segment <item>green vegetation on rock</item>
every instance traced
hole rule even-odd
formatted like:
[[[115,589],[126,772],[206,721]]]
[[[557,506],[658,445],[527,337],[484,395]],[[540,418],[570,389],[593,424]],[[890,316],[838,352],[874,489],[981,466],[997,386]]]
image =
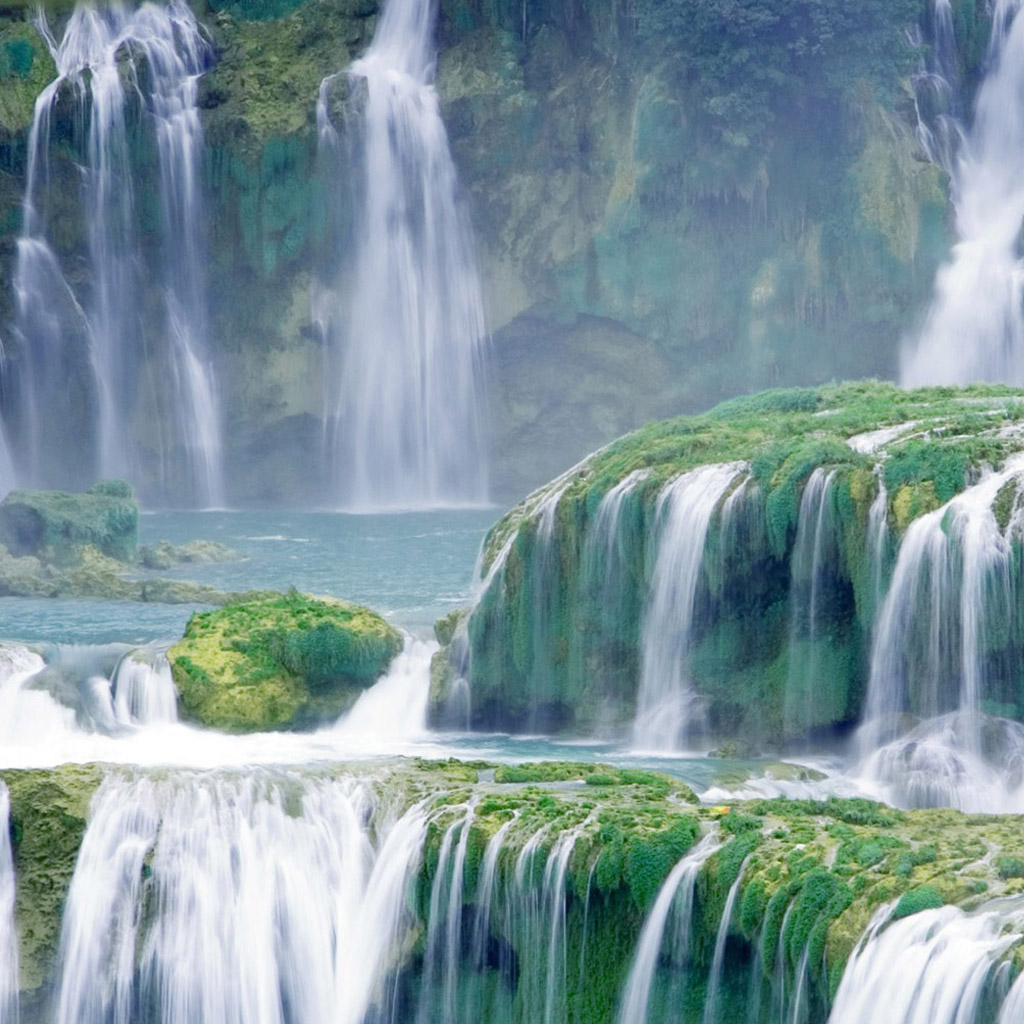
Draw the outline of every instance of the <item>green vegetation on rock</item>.
[[[376,681],[402,647],[401,635],[377,614],[364,607],[328,598],[312,597],[294,592],[283,594],[266,594],[242,599],[217,610],[191,616],[184,637],[167,652],[179,693],[182,716],[205,726],[239,732],[308,727],[337,716],[349,709],[361,692]]]
[[[853,724],[860,714],[868,675],[868,640],[900,542],[913,521],[941,506],[1024,448],[1019,409],[1024,393],[1001,385],[909,391],[888,383],[862,382],[813,388],[775,390],[729,400],[703,415],[656,422],[611,443],[517,505],[493,526],[486,538],[482,569],[487,584],[467,623],[474,722],[479,726],[531,731],[540,728],[583,730],[632,721],[640,676],[643,621],[658,549],[659,499],[666,484],[688,471],[710,464],[735,465],[736,478],[711,517],[697,586],[687,665],[693,688],[706,698],[712,736],[754,750],[820,729]],[[818,595],[814,634],[800,624],[810,587],[798,550],[800,508],[807,482],[817,470],[830,478],[818,519],[822,534],[814,570]],[[1015,657],[1024,640],[1015,620],[986,639],[992,658]],[[997,523],[1009,531],[1018,500],[1015,480],[992,503]],[[880,549],[869,528],[872,505],[885,486],[887,531]],[[630,481],[614,519],[601,520],[602,501],[616,486]],[[1024,706],[1024,693],[1014,681],[998,699],[1006,706]],[[540,536],[541,510],[553,522],[549,537]],[[1021,537],[1009,538],[1018,552]]]

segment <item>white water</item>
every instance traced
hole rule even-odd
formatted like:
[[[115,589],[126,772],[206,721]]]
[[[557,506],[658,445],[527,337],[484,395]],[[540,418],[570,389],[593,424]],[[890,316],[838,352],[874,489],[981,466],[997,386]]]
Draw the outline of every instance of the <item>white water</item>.
[[[932,800],[959,794],[953,805],[973,810],[980,799],[1002,801],[1006,795],[980,788],[975,773],[983,764],[984,747],[997,759],[1000,774],[1006,774],[1007,758],[1021,760],[1024,752],[1012,728],[998,745],[982,732],[993,729],[981,713],[981,700],[988,690],[983,639],[987,628],[1012,616],[1015,590],[1012,577],[1012,545],[1000,530],[991,507],[1001,487],[1022,472],[1020,460],[1013,461],[960,494],[946,505],[914,521],[902,540],[889,589],[877,619],[864,721],[859,738],[865,776],[882,785],[896,804],[922,799],[921,785],[931,786]],[[916,722],[908,715],[930,720],[903,736]]]
[[[950,261],[937,273],[934,301],[919,336],[905,347],[900,380],[907,385],[966,383],[979,380],[1024,383],[1024,264],[1021,257],[1020,238],[1024,215],[1024,76],[1024,20],[1017,0],[995,0],[987,73],[979,92],[973,123],[952,164],[952,191],[959,239]],[[949,6],[939,3],[938,12]]]
[[[951,907],[920,912],[894,923],[887,923],[890,908],[881,909],[848,962],[829,1019],[830,1024],[859,1024],[878,1019],[881,1011],[887,1024],[974,1024],[979,1004],[999,959],[1022,935],[1024,908],[1018,898],[1002,907],[968,914]]]
[[[836,539],[831,520],[830,489],[836,472],[816,468],[804,487],[799,508],[797,532],[791,562],[790,613],[790,664],[787,683],[785,712],[788,723],[808,728],[821,718],[815,706],[817,695],[828,689],[821,685],[818,641],[821,634],[821,616],[820,601],[826,581],[824,577],[831,559],[835,557]]]
[[[16,1024],[18,1017],[17,1005],[19,985],[19,947],[15,916],[15,876],[10,836],[10,798],[6,785],[0,782],[0,1024]]]
[[[62,938],[57,1024],[128,1024],[135,1006],[152,1006],[163,1024],[361,1024],[374,1007],[388,1007],[392,994],[383,983],[394,964],[390,960],[412,922],[407,902],[426,833],[427,816],[419,805],[396,818],[381,804],[370,783],[354,779],[269,778],[253,771],[245,776],[186,776],[170,781],[107,777],[95,799],[69,895]]]
[[[672,938],[672,962],[675,970],[685,972],[688,963],[694,900],[698,874],[705,863],[721,844],[716,835],[710,834],[676,864],[664,882],[646,919],[636,949],[618,1015],[618,1024],[646,1024],[652,988],[665,940],[665,931],[671,916],[675,916],[676,924]]]
[[[724,967],[725,947],[731,925],[733,913],[740,889],[747,862],[745,859],[736,877],[728,892],[717,934],[705,997],[703,1024],[716,1024],[720,1016],[718,998]]]
[[[218,505],[223,499],[217,390],[206,354],[207,330],[203,277],[202,214],[198,177],[203,139],[196,105],[197,82],[211,55],[191,9],[181,0],[165,4],[76,6],[58,43],[43,20],[39,23],[57,66],[57,77],[37,98],[29,142],[29,165],[14,280],[18,333],[26,350],[17,386],[21,401],[20,477],[38,484],[60,487],[106,475],[144,481],[155,477],[160,495],[176,504]],[[87,131],[81,186],[87,238],[89,279],[80,298],[66,277],[51,243],[50,205],[61,184],[50,179],[49,153],[55,107],[69,94]],[[163,224],[163,266],[146,270],[139,236],[129,126],[135,101],[142,104],[144,124],[152,124],[157,142]],[[165,322],[156,333],[167,340],[154,342],[140,301],[149,277],[163,286]],[[138,372],[147,355],[147,343],[159,365],[149,368],[160,383],[145,409],[140,407]],[[81,404],[91,407],[96,436],[82,448]],[[140,423],[153,433],[144,446],[136,442]],[[144,91],[136,61],[147,67]]]
[[[703,728],[700,700],[691,685],[688,666],[690,635],[708,528],[718,504],[743,468],[741,464],[701,466],[666,485],[659,497],[656,514],[660,523],[656,531],[657,555],[642,632],[642,664],[636,717],[633,729],[633,743],[638,749],[667,751],[678,749],[684,741]]]
[[[418,739],[426,734],[430,679],[430,661],[440,647],[435,641],[423,641],[407,636],[403,650],[394,660],[383,677],[360,696],[349,713],[340,720],[336,728],[343,735],[357,737],[368,746]]]
[[[483,363],[486,329],[481,290],[468,219],[459,202],[457,179],[434,85],[436,54],[433,40],[436,5],[432,0],[387,0],[369,50],[347,73],[364,106],[358,133],[355,258],[341,287],[317,299],[316,315],[324,330],[335,365],[328,370],[325,414],[339,502],[348,509],[412,508],[484,503],[487,493]],[[322,85],[318,110],[322,152],[337,152],[341,143],[328,115],[331,80]],[[346,201],[351,176],[337,170]]]

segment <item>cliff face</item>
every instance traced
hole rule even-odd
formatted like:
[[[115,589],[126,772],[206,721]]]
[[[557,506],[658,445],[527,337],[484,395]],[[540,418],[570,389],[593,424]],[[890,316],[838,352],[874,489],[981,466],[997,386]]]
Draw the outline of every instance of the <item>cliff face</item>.
[[[836,11],[807,0],[783,19],[769,5],[749,0],[734,14],[719,5],[583,0],[562,4],[445,0],[440,9],[438,86],[451,143],[476,230],[493,335],[490,389],[496,496],[520,494],[608,439],[659,415],[701,408],[726,395],[761,386],[894,372],[899,338],[922,308],[947,241],[945,181],[917,148],[910,78],[926,52],[907,43],[907,32],[926,20],[919,0]],[[201,86],[214,355],[225,395],[229,493],[234,501],[316,501],[322,474],[323,353],[310,295],[343,262],[352,213],[349,183],[317,167],[316,101],[322,78],[341,70],[370,43],[378,9],[373,0],[239,0],[199,6],[217,55]],[[35,29],[10,12],[0,27],[0,261],[10,281],[32,103],[54,69]],[[84,275],[82,218],[74,209],[76,136],[70,121],[52,152],[52,172],[68,184],[57,248],[70,276]],[[159,247],[150,196],[138,201],[145,241]],[[332,119],[341,125],[353,99],[342,81],[332,93]],[[958,5],[959,19],[983,40],[986,24],[967,2]],[[152,145],[138,132],[136,160],[153,164]],[[9,287],[0,299],[0,324],[11,323],[12,299]],[[11,340],[4,352],[13,372],[26,357]]]

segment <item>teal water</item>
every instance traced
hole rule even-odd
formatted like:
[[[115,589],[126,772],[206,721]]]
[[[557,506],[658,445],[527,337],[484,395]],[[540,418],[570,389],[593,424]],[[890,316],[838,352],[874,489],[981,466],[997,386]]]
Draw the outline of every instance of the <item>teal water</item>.
[[[259,511],[218,512],[182,511],[146,513],[140,519],[140,541],[150,545],[164,538],[178,545],[194,539],[216,540],[243,555],[241,561],[203,565],[187,565],[152,575],[189,579],[227,590],[295,588],[367,604],[415,635],[427,636],[434,620],[468,600],[475,561],[482,538],[499,512],[494,508],[385,515],[349,515],[325,512]],[[143,604],[127,602],[1,598],[0,603],[0,640],[86,644],[121,642],[134,644],[173,640],[181,635],[190,614],[200,606]]]

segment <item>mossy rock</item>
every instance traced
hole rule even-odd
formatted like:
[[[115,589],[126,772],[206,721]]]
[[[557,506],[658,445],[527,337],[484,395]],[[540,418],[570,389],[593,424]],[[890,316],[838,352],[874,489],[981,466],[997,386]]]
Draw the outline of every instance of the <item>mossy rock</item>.
[[[0,505],[0,540],[15,557],[32,556],[56,563],[77,560],[78,549],[89,544],[108,557],[126,563],[134,563],[137,557],[139,508],[131,486],[121,481],[102,481],[83,493],[36,490],[16,490],[9,493]]]
[[[399,632],[371,609],[342,601],[292,592],[239,600],[216,610],[191,616],[183,638],[167,652],[178,689],[182,716],[203,725],[236,733],[309,727],[334,718],[350,708],[361,692],[376,681],[403,646]]]
[[[51,979],[60,941],[61,918],[85,829],[91,800],[103,777],[104,769],[95,765],[67,765],[51,769],[5,770],[0,774],[10,793],[11,817],[10,826],[17,883],[15,913],[20,942],[20,985],[23,990],[38,990]]]

